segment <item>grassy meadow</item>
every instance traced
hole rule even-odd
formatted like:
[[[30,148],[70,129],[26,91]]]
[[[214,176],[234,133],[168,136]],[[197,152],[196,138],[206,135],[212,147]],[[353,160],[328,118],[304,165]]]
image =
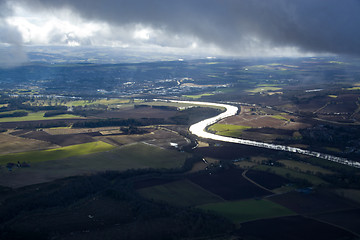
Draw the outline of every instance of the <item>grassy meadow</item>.
[[[224,124],[215,124],[213,125],[212,125],[207,129],[215,133],[222,136],[235,137],[240,137],[242,133],[242,131],[248,129],[252,127],[236,125]]]
[[[44,113],[46,112],[32,112],[27,115],[28,116],[18,117],[12,117],[0,118],[0,122],[12,122],[31,121],[52,120],[57,119],[65,119],[84,118],[79,116],[70,114],[64,114],[58,115],[51,117],[44,117]]]
[[[277,162],[279,162],[285,165],[285,167],[291,169],[303,172],[309,172],[313,174],[319,173],[324,174],[333,174],[333,172],[329,170],[325,169],[321,167],[316,166],[306,163],[297,161],[289,160],[280,160]]]
[[[199,99],[203,97],[204,96],[211,96],[215,94],[212,93],[203,93],[205,94],[191,95],[185,95],[181,96],[184,97],[194,99]]]
[[[276,167],[274,166],[270,167],[263,165],[259,165],[254,167],[255,170],[266,171],[282,176],[286,178],[292,179],[293,178],[297,179],[301,179],[305,180],[314,185],[324,185],[328,183],[316,176],[299,172],[297,171],[281,167]]]
[[[38,151],[33,151],[0,155],[0,164],[5,164],[9,162],[15,163],[19,161],[20,162],[24,162],[31,163],[49,161],[73,156],[89,154],[99,152],[107,151],[114,148],[114,146],[104,142],[99,141],[97,142],[93,142],[75,145],[58,148]]]
[[[295,213],[288,209],[282,206],[270,201],[262,199],[263,200],[249,199],[251,200],[246,200],[230,202],[212,203],[200,206],[198,207],[204,210],[208,210],[216,213],[225,217],[229,219],[235,223],[240,223],[259,219],[272,218],[276,217],[294,215]]]

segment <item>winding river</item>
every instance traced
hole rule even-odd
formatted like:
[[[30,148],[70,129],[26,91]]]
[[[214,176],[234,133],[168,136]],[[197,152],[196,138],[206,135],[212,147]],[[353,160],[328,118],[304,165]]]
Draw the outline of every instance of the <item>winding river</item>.
[[[214,106],[221,107],[226,109],[226,111],[214,117],[206,119],[190,126],[189,131],[193,134],[199,137],[209,139],[221,141],[259,147],[282,151],[297,153],[327,160],[335,162],[357,168],[360,168],[360,162],[352,161],[345,158],[335,156],[318,152],[306,150],[299,148],[267,143],[260,142],[230,137],[222,136],[206,132],[206,127],[211,125],[227,117],[235,115],[238,111],[238,107],[225,104],[211,103],[207,102],[187,101],[168,100],[169,102],[191,104],[201,105],[208,106]]]

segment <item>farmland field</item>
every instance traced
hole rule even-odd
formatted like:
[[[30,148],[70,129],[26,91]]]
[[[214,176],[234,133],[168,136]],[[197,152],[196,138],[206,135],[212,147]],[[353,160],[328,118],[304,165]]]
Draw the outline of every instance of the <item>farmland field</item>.
[[[213,132],[214,132],[219,135],[231,137],[240,137],[242,133],[243,130],[250,128],[251,127],[237,125],[219,124],[213,124],[215,125],[211,125],[208,129]]]
[[[0,136],[0,150],[1,154],[5,154],[19,152],[35,150],[53,148],[59,147],[56,145],[52,144],[45,141],[34,140],[30,139],[26,139],[8,134],[1,133]]]
[[[333,192],[339,196],[344,197],[355,202],[360,203],[360,190],[354,189],[337,189]]]
[[[281,120],[288,121],[289,121],[289,119],[281,115],[270,115],[270,117]]]
[[[224,108],[216,106],[206,105],[186,103],[173,102],[155,101],[153,102],[145,102],[141,103],[141,105],[158,106],[168,106],[172,107],[185,108],[192,107],[201,106],[218,109],[224,110]]]
[[[240,201],[233,202],[213,203],[200,206],[201,209],[213,211],[228,218],[235,223],[241,223],[255,220],[259,219],[272,218],[276,217],[294,215],[294,212],[282,206],[267,200],[244,200]]]
[[[326,174],[333,174],[333,172],[329,170],[317,166],[311,165],[312,164],[297,161],[287,160],[281,160],[277,161],[285,165],[285,167],[290,168],[288,169],[298,170],[302,172],[310,172],[313,174],[319,173]]]
[[[246,172],[246,176],[255,182],[269,189],[272,189],[279,188],[284,185],[290,182],[289,181],[289,180],[283,177],[276,175],[272,173],[259,171],[255,171],[250,169]]]
[[[143,196],[147,198],[159,201],[163,201],[171,204],[183,206],[192,206],[210,203],[224,201],[219,197],[211,193],[206,191],[197,185],[187,180],[178,181],[146,188],[139,189],[138,192]]]
[[[215,58],[171,60],[172,56],[164,55],[156,62],[146,62],[154,56],[149,52],[135,64],[136,57],[122,56],[124,63],[117,63],[114,54],[105,58],[114,59],[104,65],[100,54],[82,53],[76,47],[67,52],[77,56],[73,59],[62,59],[55,47],[52,54],[45,54],[37,49],[26,48],[29,58],[36,56],[36,60],[14,68],[0,68],[0,200],[0,239],[150,239],[296,239],[350,240],[360,237],[359,213],[360,185],[358,169],[317,158],[294,153],[201,138],[190,133],[189,126],[204,119],[215,116],[224,110],[194,103],[197,99],[240,107],[239,112],[208,127],[209,131],[221,135],[287,146],[293,146],[358,161],[360,157],[360,60],[340,57],[228,59]],[[171,99],[177,101],[190,100],[186,103],[166,101]]]
[[[350,210],[346,210],[333,212],[318,214],[313,216],[314,218],[333,224],[337,226],[340,226],[350,230],[356,233],[356,234],[360,234],[360,222],[358,221],[360,218],[360,209],[352,209]]]
[[[276,87],[265,86],[256,88],[248,90],[247,91],[247,92],[252,93],[268,92],[269,91],[278,91],[282,89],[283,88]]]
[[[45,131],[29,131],[29,132],[22,134],[18,135],[21,137],[29,139],[34,139],[49,142],[53,144],[56,144],[60,146],[67,146],[85,143],[93,142],[95,141],[92,136],[101,135],[100,133],[96,133],[74,134],[70,134],[64,135],[66,134],[52,135],[49,134]]]
[[[149,128],[150,133],[138,135],[117,135],[99,136],[94,138],[113,144],[121,146],[122,145],[126,145],[132,143],[140,142],[144,142],[156,146],[163,148],[170,148],[174,149],[174,147],[171,147],[170,143],[177,143],[179,147],[188,144],[186,139],[180,135],[173,132],[162,129],[156,130]]]
[[[111,145],[100,141],[96,142],[93,142],[59,148],[45,150],[39,151],[35,151],[16,153],[0,155],[0,164],[5,164],[9,162],[22,162],[33,163],[38,162],[49,161],[69,157],[79,155],[92,154],[90,153],[101,152],[106,151],[115,148]]]
[[[116,148],[109,144],[100,142],[89,143],[60,148],[65,150],[65,152],[57,152],[51,154],[35,152],[44,161],[29,161],[29,158],[24,158],[30,156],[32,152],[22,155],[23,161],[30,162],[32,167],[26,168],[14,169],[10,172],[4,168],[0,169],[0,185],[15,187],[24,186],[37,183],[46,182],[65,177],[78,175],[91,174],[98,172],[111,171],[122,171],[130,169],[153,168],[178,168],[182,166],[185,160],[188,155],[174,150],[169,150],[141,143],[131,144]],[[16,162],[14,158],[10,158],[12,162]],[[3,165],[9,161],[3,160]],[[50,157],[53,157],[53,160],[49,161]],[[79,155],[82,153],[87,155]]]
[[[298,192],[294,191],[280,195],[272,196],[268,198],[270,200],[288,208],[297,213],[302,214],[313,214],[327,212],[332,212],[340,210],[357,208],[357,205],[353,202],[345,199],[335,195],[335,194],[324,191],[315,191],[317,190],[308,193]]]
[[[268,171],[271,173],[274,173],[280,176],[290,179],[301,179],[305,180],[314,185],[323,185],[328,183],[316,176],[303,173],[288,169],[287,169],[280,167],[270,167],[262,165],[263,166],[258,166],[254,167],[255,170]]]
[[[211,93],[203,93],[205,94],[193,95],[183,95],[183,97],[194,99],[199,99],[203,97],[204,96],[211,96],[215,94]]]
[[[82,100],[75,101],[71,101],[66,103],[67,106],[82,106],[101,105],[112,105],[123,104],[127,104],[131,101],[128,99],[122,99],[115,98],[111,99],[102,99],[94,101]]]
[[[358,238],[355,235],[347,231],[337,227],[311,219],[300,216],[289,216],[287,217],[282,217],[274,219],[267,219],[244,223],[238,231],[239,235],[242,239],[260,239],[275,240],[282,239],[293,240],[306,239],[329,240],[329,239],[336,240],[341,240],[343,239],[354,240]]]
[[[135,143],[133,144],[129,144],[105,153],[93,154],[83,159],[85,160],[94,161],[98,160],[113,161],[118,165],[117,169],[121,168],[123,170],[131,168],[176,168],[182,166],[188,154],[177,152],[179,151],[164,149],[153,145],[142,143]],[[82,156],[73,158],[74,161],[77,158],[82,158]]]
[[[27,116],[19,117],[0,118],[0,122],[12,122],[31,121],[49,120],[60,119],[79,119],[83,118],[76,115],[68,114],[64,114],[51,117],[44,117],[44,112],[32,112],[34,113],[29,113]]]
[[[259,197],[267,195],[271,193],[258,187],[244,178],[242,175],[243,170],[237,169],[231,169],[209,174],[196,174],[189,177],[191,181],[199,185],[205,189],[227,200],[234,200],[250,198]]]
[[[241,113],[238,115],[232,116],[228,118],[222,120],[218,123],[224,124],[235,125],[246,126],[254,128],[269,128],[291,130],[297,130],[303,128],[311,126],[299,121],[298,117],[285,114],[281,112],[270,109],[264,108],[253,108],[245,106],[241,106]],[[292,121],[288,120],[292,119]]]

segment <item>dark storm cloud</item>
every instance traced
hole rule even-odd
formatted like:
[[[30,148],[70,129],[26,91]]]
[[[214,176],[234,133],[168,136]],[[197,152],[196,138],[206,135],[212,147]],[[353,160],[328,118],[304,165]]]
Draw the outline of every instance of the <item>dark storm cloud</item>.
[[[360,0],[180,0],[60,0],[22,0],[29,8],[44,10],[52,10],[62,8],[68,8],[89,20],[99,20],[107,22],[112,25],[119,26],[137,24],[159,30],[171,35],[183,35],[199,39],[204,43],[210,43],[230,52],[238,53],[245,49],[264,46],[269,47],[296,47],[303,51],[336,53],[341,54],[360,54]]]

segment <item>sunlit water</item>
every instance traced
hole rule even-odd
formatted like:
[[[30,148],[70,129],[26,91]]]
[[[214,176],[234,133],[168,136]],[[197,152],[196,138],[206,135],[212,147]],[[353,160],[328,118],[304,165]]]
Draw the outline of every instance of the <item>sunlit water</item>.
[[[259,147],[271,149],[302,154],[319,158],[335,162],[353,167],[360,168],[360,163],[358,162],[348,160],[348,159],[331,155],[302,149],[299,148],[280,145],[260,142],[230,137],[222,136],[206,132],[206,127],[207,127],[227,117],[235,115],[238,111],[238,107],[225,104],[211,103],[207,102],[187,101],[183,101],[169,100],[169,102],[191,104],[210,106],[214,106],[221,107],[226,109],[226,111],[216,116],[199,122],[190,126],[189,131],[193,134],[199,137],[209,139],[221,141]]]

